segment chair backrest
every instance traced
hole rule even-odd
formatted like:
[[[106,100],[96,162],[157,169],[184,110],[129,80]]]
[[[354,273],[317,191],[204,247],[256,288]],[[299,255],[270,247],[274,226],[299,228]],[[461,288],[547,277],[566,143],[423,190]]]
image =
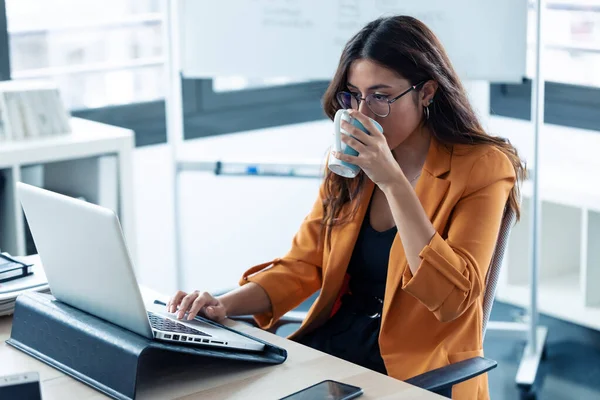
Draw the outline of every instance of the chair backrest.
[[[504,256],[506,250],[511,229],[515,220],[516,215],[514,210],[507,205],[505,208],[502,220],[494,253],[491,260],[486,277],[483,305],[483,312],[482,337],[485,338],[486,328],[491,312],[496,292],[497,285]]]

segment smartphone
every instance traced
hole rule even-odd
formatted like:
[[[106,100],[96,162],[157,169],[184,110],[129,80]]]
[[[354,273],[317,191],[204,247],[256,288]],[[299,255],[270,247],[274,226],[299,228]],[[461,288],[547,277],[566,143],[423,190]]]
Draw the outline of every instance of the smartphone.
[[[331,380],[325,380],[292,394],[279,400],[347,400],[357,398],[363,394],[362,388],[354,386]]]
[[[37,372],[29,372],[13,375],[0,377],[0,399],[38,400],[42,400],[41,389],[39,380],[39,376]]]

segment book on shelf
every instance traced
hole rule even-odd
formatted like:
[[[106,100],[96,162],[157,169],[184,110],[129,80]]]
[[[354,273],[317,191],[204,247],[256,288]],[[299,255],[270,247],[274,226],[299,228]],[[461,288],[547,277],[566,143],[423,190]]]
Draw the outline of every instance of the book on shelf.
[[[22,140],[70,133],[70,115],[62,100],[60,91],[57,85],[50,81],[42,80],[17,80],[0,82],[0,141]]]

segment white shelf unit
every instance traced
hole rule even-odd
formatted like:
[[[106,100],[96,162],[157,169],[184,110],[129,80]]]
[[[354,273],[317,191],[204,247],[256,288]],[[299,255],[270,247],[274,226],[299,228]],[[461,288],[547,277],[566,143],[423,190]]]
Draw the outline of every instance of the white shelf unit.
[[[132,256],[135,260],[135,240],[132,189],[132,151],[134,147],[134,136],[133,131],[92,121],[76,118],[71,118],[72,133],[62,135],[15,141],[0,141],[0,175],[5,179],[0,192],[0,249],[15,255],[27,255],[26,236],[26,225],[20,204],[16,195],[16,182],[22,181],[33,184],[68,195],[80,196],[93,203],[102,205],[112,209],[119,214]]]
[[[598,176],[600,169],[600,159],[595,155],[600,147],[600,133],[592,131],[572,130],[565,132],[563,128],[546,126],[542,136],[540,178],[541,216],[541,254],[538,287],[538,305],[540,313],[600,331],[600,290],[596,287],[600,281],[600,188]],[[530,221],[532,186],[530,181],[526,181],[522,189],[523,195],[521,220],[512,230],[496,297],[500,301],[524,307],[529,306],[529,271]],[[523,155],[528,156],[527,137],[516,139]],[[496,126],[508,129],[515,128],[498,119]]]

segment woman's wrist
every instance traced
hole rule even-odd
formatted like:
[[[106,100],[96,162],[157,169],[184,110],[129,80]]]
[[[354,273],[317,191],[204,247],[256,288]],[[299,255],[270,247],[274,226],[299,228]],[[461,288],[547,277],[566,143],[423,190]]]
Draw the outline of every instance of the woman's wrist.
[[[231,306],[232,295],[231,297],[231,292],[227,292],[229,293],[226,293],[216,297],[217,299],[224,309],[225,313],[225,316],[229,316],[232,315],[231,312],[232,304]]]
[[[269,311],[271,308],[270,298],[264,289],[259,285],[253,282],[250,282],[215,298],[217,299],[225,310],[226,316],[249,315],[257,314]]]
[[[378,184],[379,189],[383,192],[387,199],[391,196],[398,195],[403,193],[407,190],[412,190],[412,186],[402,171],[398,167],[398,171],[394,175],[389,181]]]

